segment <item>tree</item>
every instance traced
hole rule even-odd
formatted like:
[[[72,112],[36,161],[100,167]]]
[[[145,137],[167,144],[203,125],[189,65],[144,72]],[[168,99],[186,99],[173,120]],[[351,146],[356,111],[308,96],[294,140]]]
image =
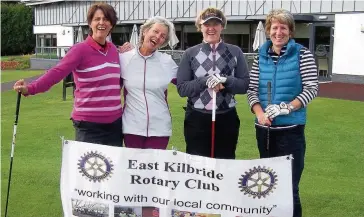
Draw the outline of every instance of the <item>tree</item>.
[[[1,55],[13,55],[26,54],[30,53],[34,51],[35,45],[35,36],[33,33],[33,29],[34,17],[33,13],[32,8],[20,3],[1,3]]]

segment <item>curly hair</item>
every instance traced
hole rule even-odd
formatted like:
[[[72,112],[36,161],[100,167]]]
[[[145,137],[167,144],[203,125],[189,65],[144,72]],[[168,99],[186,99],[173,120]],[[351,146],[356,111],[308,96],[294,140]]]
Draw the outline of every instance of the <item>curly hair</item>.
[[[143,33],[151,28],[154,24],[159,23],[157,24],[162,24],[166,26],[168,30],[168,33],[164,43],[160,46],[161,48],[167,46],[169,42],[170,38],[172,38],[172,33],[173,35],[175,31],[174,24],[165,18],[160,16],[155,16],[150,18],[140,27],[139,42],[138,41],[140,47],[142,45],[144,41],[144,37]]]
[[[275,20],[279,22],[280,23],[288,25],[291,37],[293,37],[295,32],[295,23],[293,15],[288,11],[284,9],[272,9],[267,16],[265,26],[265,30],[268,35],[269,35],[272,23]]]

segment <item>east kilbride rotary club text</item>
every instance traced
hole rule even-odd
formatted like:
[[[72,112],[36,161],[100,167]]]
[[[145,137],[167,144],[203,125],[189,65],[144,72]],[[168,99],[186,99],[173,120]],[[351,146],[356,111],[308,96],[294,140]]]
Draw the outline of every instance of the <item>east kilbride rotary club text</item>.
[[[213,170],[208,170],[204,168],[196,168],[186,163],[166,162],[162,164],[158,162],[151,162],[147,163],[143,162],[138,162],[138,160],[132,160],[128,159],[128,170],[151,170],[162,171],[172,173],[178,173],[193,174],[204,177],[207,177],[213,180],[223,180],[223,173],[217,173]],[[149,177],[143,177],[139,175],[133,174],[129,176],[131,177],[130,184],[143,185],[156,185],[171,188],[171,190],[175,190],[179,186],[181,182],[180,180],[169,180],[160,178],[155,176]],[[214,191],[218,191],[220,190],[216,183],[203,181],[199,179],[188,179],[184,181],[184,186],[189,189],[198,189]]]

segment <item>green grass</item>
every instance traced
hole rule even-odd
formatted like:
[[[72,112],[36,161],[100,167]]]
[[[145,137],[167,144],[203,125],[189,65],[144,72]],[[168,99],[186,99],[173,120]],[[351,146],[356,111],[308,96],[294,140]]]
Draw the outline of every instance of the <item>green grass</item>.
[[[45,72],[45,70],[2,70],[1,73],[1,83],[13,81],[21,79],[23,79],[34,76],[39,75]]]
[[[308,111],[308,122],[306,128],[307,147],[305,168],[300,187],[301,197],[305,217],[357,217],[364,216],[363,196],[364,192],[364,175],[363,171],[364,159],[364,133],[362,120],[364,120],[364,103],[351,101],[317,98],[310,105]],[[59,186],[61,159],[61,143],[60,136],[70,139],[74,139],[74,131],[69,117],[72,107],[71,93],[70,90],[67,101],[62,101],[61,85],[57,85],[51,91],[41,95],[26,98],[22,98],[14,160],[10,201],[9,208],[9,217],[51,217],[62,216],[62,210]],[[2,117],[1,121],[2,163],[2,210],[4,210],[9,166],[9,156],[11,145],[16,98],[15,91],[2,92]],[[238,159],[249,159],[258,158],[258,152],[256,147],[253,117],[247,104],[245,95],[237,97],[239,102],[238,109],[241,121],[241,125],[237,155]],[[171,139],[169,149],[172,145],[184,151],[183,124],[184,112],[182,108],[186,99],[179,98],[173,86],[168,94],[173,121],[173,135]]]

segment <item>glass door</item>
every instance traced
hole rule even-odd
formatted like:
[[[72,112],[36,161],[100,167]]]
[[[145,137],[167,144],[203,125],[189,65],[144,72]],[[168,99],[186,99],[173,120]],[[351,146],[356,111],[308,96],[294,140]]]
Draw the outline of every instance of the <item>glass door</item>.
[[[331,81],[332,73],[332,66],[333,46],[334,36],[333,38],[334,25],[333,23],[327,24],[321,24],[313,24],[313,29],[311,37],[310,49],[314,56],[318,67],[319,82]]]

